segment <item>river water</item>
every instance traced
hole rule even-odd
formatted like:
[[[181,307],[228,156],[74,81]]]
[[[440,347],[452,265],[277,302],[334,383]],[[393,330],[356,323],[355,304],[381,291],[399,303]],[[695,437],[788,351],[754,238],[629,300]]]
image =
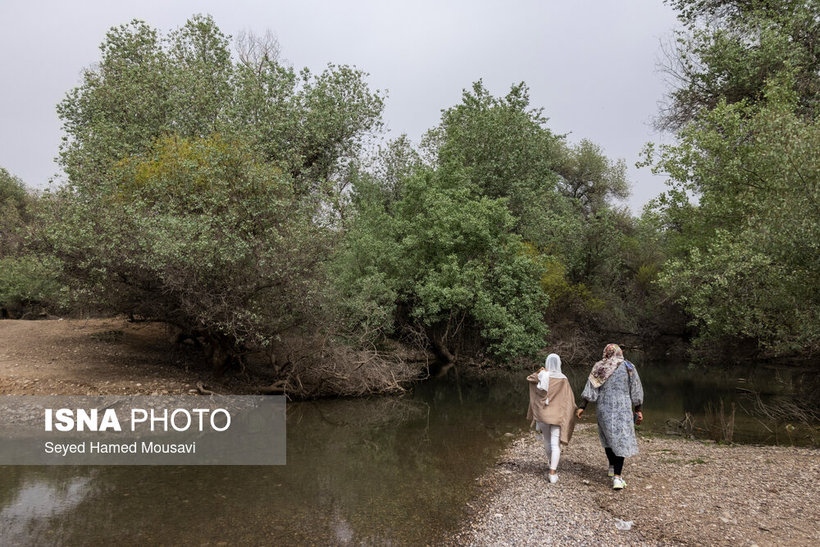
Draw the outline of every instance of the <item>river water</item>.
[[[449,378],[426,382],[403,396],[353,400],[330,400],[288,404],[287,466],[267,467],[4,467],[0,472],[0,545],[165,544],[169,545],[304,544],[425,544],[442,542],[466,515],[466,503],[479,492],[476,481],[511,438],[526,430],[527,387],[522,373],[499,374],[468,381],[451,373]],[[734,440],[744,442],[816,445],[818,429],[782,420],[774,422],[745,414],[754,412],[757,394],[774,408],[796,391],[795,382],[801,381],[800,371],[757,368],[722,372],[666,364],[639,367],[646,393],[644,434],[690,433],[708,438],[706,409],[710,404],[717,419],[722,400],[726,418],[735,404]],[[588,368],[565,370],[576,392],[580,393]],[[693,428],[677,427],[687,411],[692,415]]]

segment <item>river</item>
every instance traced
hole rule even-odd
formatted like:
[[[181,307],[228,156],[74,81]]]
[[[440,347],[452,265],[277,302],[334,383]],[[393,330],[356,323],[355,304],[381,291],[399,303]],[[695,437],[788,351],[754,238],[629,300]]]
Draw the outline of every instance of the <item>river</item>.
[[[293,403],[288,404],[287,465],[266,467],[4,467],[0,475],[0,545],[166,544],[170,545],[345,544],[425,544],[441,542],[465,518],[467,502],[479,492],[476,478],[492,465],[507,442],[527,429],[525,373],[499,373],[468,381],[453,374],[446,379],[425,382],[403,396]],[[644,435],[689,434],[709,438],[707,408],[711,405],[713,418],[719,418],[721,400],[727,419],[735,405],[734,441],[741,442],[817,445],[819,429],[783,420],[775,422],[755,416],[756,393],[775,409],[791,398],[803,376],[799,370],[757,367],[722,371],[664,363],[639,367],[646,393]],[[565,368],[576,393],[580,393],[588,368]],[[692,417],[692,428],[678,427],[687,411]]]

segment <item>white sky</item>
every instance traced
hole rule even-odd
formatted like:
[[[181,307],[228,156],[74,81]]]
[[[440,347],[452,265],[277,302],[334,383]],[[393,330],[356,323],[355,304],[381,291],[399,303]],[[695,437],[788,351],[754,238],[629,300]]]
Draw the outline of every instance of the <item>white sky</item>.
[[[666,88],[658,68],[661,40],[668,38],[675,25],[674,13],[660,0],[293,0],[0,0],[0,165],[33,187],[45,187],[58,168],[54,161],[62,135],[55,107],[68,90],[80,84],[81,70],[99,60],[99,45],[108,29],[138,17],[165,34],[196,13],[211,14],[223,33],[235,36],[243,29],[262,35],[269,29],[278,37],[283,58],[295,66],[320,71],[328,62],[353,65],[369,73],[370,87],[388,91],[384,118],[391,138],[405,132],[415,140],[439,122],[441,111],[461,101],[461,92],[480,77],[493,95],[505,95],[511,84],[524,81],[529,85],[532,106],[543,107],[552,131],[569,134],[570,143],[585,137],[600,145],[610,158],[626,160],[634,194],[627,202],[634,213],[664,189],[663,179],[633,167],[645,142],[664,139],[650,127]]]

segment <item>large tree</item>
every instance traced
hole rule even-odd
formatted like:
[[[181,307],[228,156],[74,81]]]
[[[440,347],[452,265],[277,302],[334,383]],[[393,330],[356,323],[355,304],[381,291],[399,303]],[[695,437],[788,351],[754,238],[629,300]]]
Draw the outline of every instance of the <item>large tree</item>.
[[[4,168],[0,167],[0,258],[14,253],[20,245],[23,236],[21,228],[27,221],[30,214],[27,206],[30,198],[23,181],[10,173]]]
[[[796,96],[779,88],[770,90],[767,101],[757,106],[721,104],[680,133],[681,143],[664,149],[658,167],[670,174],[678,195],[695,194],[700,199],[696,207],[683,200],[667,200],[666,218],[687,218],[680,236],[688,246],[678,249],[679,255],[665,265],[662,284],[679,298],[698,324],[703,340],[748,339],[771,355],[810,354],[820,348],[820,283],[816,274],[820,266],[820,166],[817,151],[820,146],[820,128],[817,123],[804,120],[795,112],[798,108]]]
[[[53,257],[38,252],[27,244],[29,235],[36,228],[36,211],[40,202],[37,194],[26,187],[22,180],[0,167],[0,317],[10,316],[15,317],[23,316],[27,313],[38,313],[44,310],[57,311],[61,309],[60,304],[62,287],[58,279],[58,265]]]
[[[817,2],[796,0],[666,0],[677,11],[684,28],[678,32],[674,43],[667,48],[666,72],[673,87],[664,110],[658,120],[660,127],[675,130],[695,119],[700,112],[712,109],[722,101],[733,103],[744,101],[750,103],[763,99],[763,91],[768,80],[786,77],[792,80],[796,96],[795,111],[801,116],[809,119],[820,113],[820,53],[817,45],[820,41],[820,6]]]
[[[460,353],[481,354],[486,352],[502,361],[533,354],[543,346],[546,327],[542,318],[548,298],[539,285],[542,270],[512,229],[514,222],[504,200],[483,195],[464,169],[422,168],[404,180],[403,195],[387,210],[380,191],[358,186],[358,214],[337,260],[339,291],[350,307],[350,316],[363,328],[388,332],[396,329],[401,336],[417,335],[444,361],[454,361]],[[367,294],[368,307],[361,307],[361,294]]]
[[[682,78],[672,94],[672,110],[666,113],[669,125],[677,128],[677,145],[661,147],[655,169],[670,176],[670,189],[655,202],[658,218],[666,231],[672,255],[661,276],[662,286],[676,295],[699,328],[700,342],[746,341],[746,348],[757,348],[769,355],[809,355],[820,347],[820,321],[818,317],[817,244],[820,211],[818,207],[818,106],[820,99],[820,10],[815,2],[702,1],[674,1],[693,38],[681,42]]]
[[[276,167],[258,160],[248,144],[215,135],[198,139],[165,136],[142,154],[122,159],[93,202],[76,200],[67,190],[53,200],[54,214],[63,220],[46,233],[52,248],[64,259],[66,271],[109,310],[165,321],[209,339],[218,365],[223,365],[227,357],[240,347],[268,347],[280,333],[307,325],[316,302],[317,265],[327,254],[327,233],[311,221],[313,207],[295,194],[291,177]]]
[[[617,239],[620,222],[613,219],[624,216],[613,211],[615,200],[627,197],[629,190],[623,162],[613,162],[606,157],[600,147],[585,139],[576,145],[569,144],[564,136],[552,133],[542,110],[530,104],[529,90],[525,83],[514,85],[504,97],[493,97],[479,80],[464,92],[460,103],[444,111],[439,125],[428,133],[425,144],[433,164],[442,167],[453,166],[466,172],[481,195],[505,199],[514,220],[513,230],[549,258],[544,260],[554,272],[561,271],[566,282],[577,287],[573,294],[588,295],[588,286],[609,290],[618,269],[612,259],[614,245],[604,246],[601,242]],[[603,247],[606,252],[600,253],[597,247]]]
[[[406,138],[399,138],[381,150],[373,168],[358,171],[353,198],[355,210],[342,252],[337,257],[335,273],[342,303],[352,324],[370,335],[414,332],[447,361],[460,352],[489,353],[503,360],[533,353],[544,341],[546,317],[552,311],[551,318],[587,312],[619,298],[631,275],[617,251],[632,223],[627,215],[613,207],[613,200],[628,194],[623,162],[611,162],[597,145],[585,140],[575,146],[549,130],[541,110],[531,106],[526,84],[514,85],[505,97],[493,97],[480,81],[464,92],[461,102],[443,112],[440,124],[426,134],[421,154],[413,150]]]
[[[506,96],[498,98],[491,95],[481,81],[474,83],[471,90],[465,90],[461,102],[443,112],[439,126],[430,131],[426,137],[426,147],[431,151],[437,165],[442,166],[454,165],[468,170],[471,179],[482,194],[492,198],[506,198],[511,212],[518,219],[526,216],[528,208],[546,192],[554,191],[558,180],[555,169],[563,138],[552,133],[546,126],[547,120],[540,109],[530,107],[529,90],[524,83],[514,85]]]
[[[322,271],[334,232],[333,204],[338,203],[346,166],[355,159],[366,136],[380,125],[382,96],[368,88],[362,72],[351,67],[331,65],[318,75],[288,67],[255,37],[246,37],[238,63],[232,60],[229,41],[210,17],[196,16],[165,37],[139,20],[110,30],[101,47],[102,59],[85,73],[81,86],[69,92],[58,108],[66,135],[59,156],[68,178],[66,186],[49,201],[57,222],[44,236],[69,273],[96,304],[108,310],[166,321],[208,337],[220,363],[243,346],[268,346],[284,331],[313,326]]]
[[[564,146],[554,168],[560,176],[559,188],[562,193],[578,203],[586,217],[593,216],[612,206],[612,201],[629,197],[630,190],[626,175],[626,163],[622,160],[614,162],[605,156],[601,147],[586,139],[582,139],[576,146]]]
[[[237,63],[232,61],[229,38],[223,34],[209,16],[195,16],[179,29],[164,37],[145,23],[137,20],[109,31],[101,47],[102,57],[98,64],[84,72],[82,85],[70,91],[58,107],[65,135],[59,156],[71,186],[80,192],[93,192],[93,187],[109,176],[117,161],[149,149],[160,136],[171,134],[187,138],[202,138],[217,133],[238,135],[261,154],[264,160],[289,172],[304,193],[318,190],[340,173],[345,164],[356,157],[367,134],[379,128],[383,101],[381,94],[370,90],[361,71],[351,67],[330,65],[317,76],[306,69],[297,71],[272,55],[263,55],[253,63],[245,53]],[[259,38],[246,37],[243,48],[248,49]]]

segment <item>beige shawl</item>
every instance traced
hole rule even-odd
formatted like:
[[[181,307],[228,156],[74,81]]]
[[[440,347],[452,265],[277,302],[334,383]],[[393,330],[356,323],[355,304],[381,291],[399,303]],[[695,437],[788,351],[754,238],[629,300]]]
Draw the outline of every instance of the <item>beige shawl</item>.
[[[571,386],[566,378],[551,378],[549,385],[549,391],[538,390],[538,372],[528,375],[530,401],[527,414],[527,419],[553,425],[561,426],[560,442],[565,445],[569,443],[575,427],[575,413],[576,407],[574,395]],[[545,400],[549,400],[549,404],[545,406]]]

